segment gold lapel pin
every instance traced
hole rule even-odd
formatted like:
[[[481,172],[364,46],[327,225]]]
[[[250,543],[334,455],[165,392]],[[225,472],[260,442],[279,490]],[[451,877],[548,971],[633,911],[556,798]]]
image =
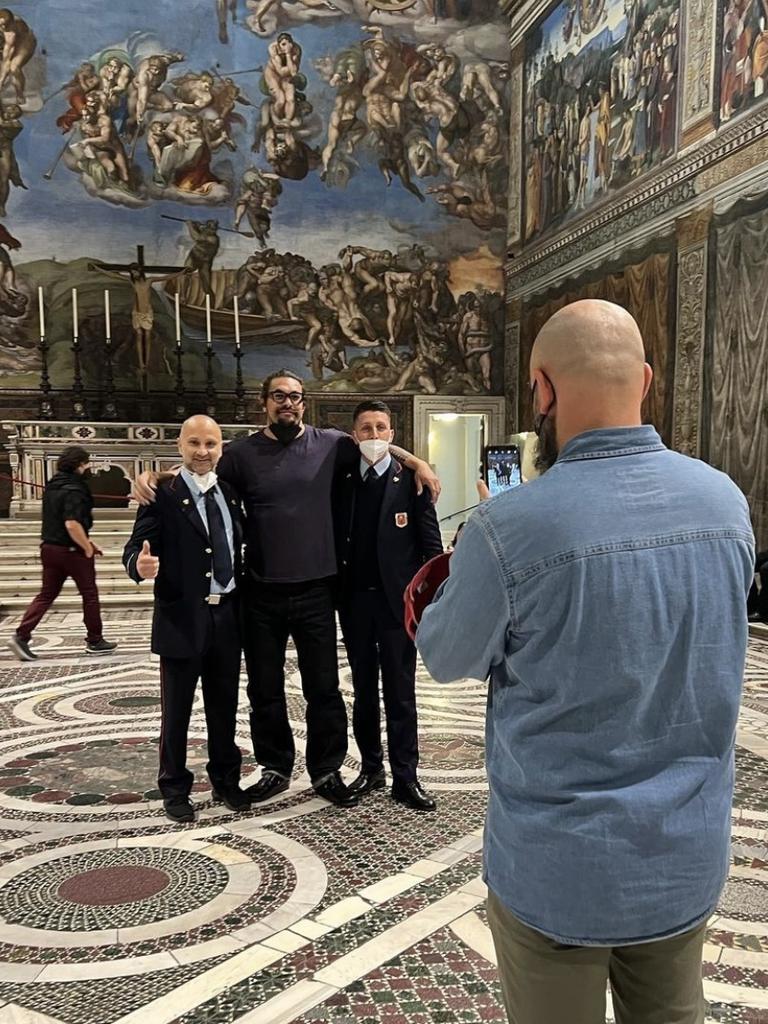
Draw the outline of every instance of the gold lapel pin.
[[[185,505],[189,505],[190,503],[190,499],[183,499],[183,504]]]

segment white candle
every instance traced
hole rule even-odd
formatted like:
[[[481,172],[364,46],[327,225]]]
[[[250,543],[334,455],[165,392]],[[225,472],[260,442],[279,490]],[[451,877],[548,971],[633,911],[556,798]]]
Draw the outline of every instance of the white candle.
[[[43,298],[43,290],[42,286],[38,286],[38,293],[39,315],[39,330],[41,339],[45,337],[44,301]]]
[[[206,329],[207,345],[210,347],[212,343],[211,324],[211,317],[210,294],[206,292]]]
[[[180,315],[179,296],[178,290],[175,294],[175,313],[176,335],[176,340],[180,345],[181,337]]]
[[[73,327],[73,335],[76,339],[78,336],[78,319],[77,296],[77,292],[76,288],[72,288],[72,305]]]
[[[240,334],[239,315],[238,296],[234,295],[234,313],[235,335],[235,342],[238,349],[240,348]]]
[[[108,289],[104,289],[105,318],[106,336],[106,343],[109,344],[111,339],[111,328],[110,305],[110,298]]]

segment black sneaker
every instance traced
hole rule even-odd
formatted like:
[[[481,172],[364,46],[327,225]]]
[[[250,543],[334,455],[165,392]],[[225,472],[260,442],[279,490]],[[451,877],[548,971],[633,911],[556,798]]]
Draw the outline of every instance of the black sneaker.
[[[7,642],[8,647],[20,661],[31,661],[38,660],[38,655],[33,652],[29,646],[29,641],[24,641],[14,634]]]
[[[163,803],[166,816],[174,823],[186,823],[195,821],[195,812],[193,806],[187,797],[182,796],[164,799]]]
[[[101,640],[94,642],[90,642],[86,643],[86,653],[99,655],[112,653],[118,646],[117,642],[109,642],[102,638]]]

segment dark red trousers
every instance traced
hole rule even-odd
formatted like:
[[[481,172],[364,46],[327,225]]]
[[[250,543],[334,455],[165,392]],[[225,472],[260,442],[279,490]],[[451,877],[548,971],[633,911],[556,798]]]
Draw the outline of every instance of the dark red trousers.
[[[81,595],[83,603],[83,617],[87,632],[86,641],[91,644],[103,638],[103,630],[98,593],[95,576],[95,559],[86,557],[79,547],[74,550],[64,546],[42,543],[41,548],[42,574],[42,588],[27,609],[16,633],[19,639],[28,642],[33,631],[58,596],[66,579],[72,577]]]

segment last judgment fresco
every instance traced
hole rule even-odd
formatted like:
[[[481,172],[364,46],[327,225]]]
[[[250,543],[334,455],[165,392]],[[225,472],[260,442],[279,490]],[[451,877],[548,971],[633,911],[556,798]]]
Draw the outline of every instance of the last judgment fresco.
[[[497,5],[489,0],[189,0],[183,5],[136,0],[114,5],[40,0],[0,10],[0,385],[29,386],[37,380],[40,333],[47,335],[53,384],[67,386],[73,333],[81,339],[85,382],[97,379],[101,348],[109,337],[119,385],[152,390],[169,387],[174,346],[181,342],[194,380],[194,360],[211,339],[220,375],[231,374],[236,315],[246,381],[252,385],[276,365],[287,365],[322,390],[475,393],[501,392],[503,330],[502,272],[508,167],[507,39]]]

